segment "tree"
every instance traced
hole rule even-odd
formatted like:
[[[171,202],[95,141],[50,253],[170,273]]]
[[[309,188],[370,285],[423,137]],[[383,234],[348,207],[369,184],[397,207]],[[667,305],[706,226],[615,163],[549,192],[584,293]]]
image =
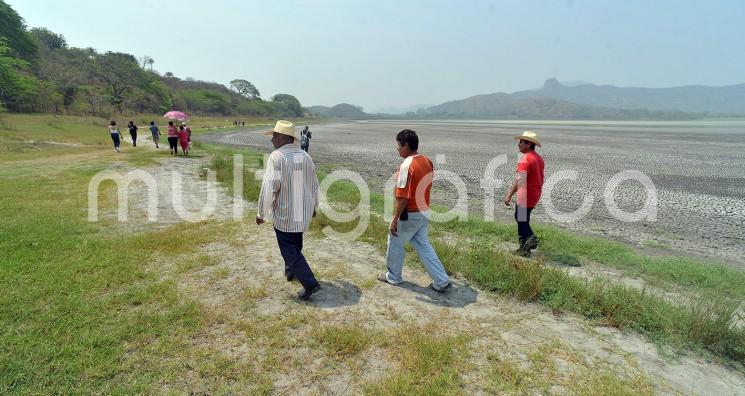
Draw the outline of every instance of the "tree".
[[[152,71],[152,67],[154,63],[154,59],[148,55],[144,55],[139,58],[139,59],[142,69],[144,69],[148,66],[149,66],[149,70]]]
[[[32,61],[36,58],[38,51],[38,47],[36,42],[33,38],[26,30],[26,26],[23,20],[15,10],[7,4],[4,0],[0,0],[0,37],[4,37],[7,40],[6,44],[9,48],[8,54],[12,57],[17,57],[27,61]]]
[[[84,86],[81,90],[85,99],[87,103],[90,107],[90,111],[93,116],[100,115],[101,111],[101,107],[104,103],[105,99],[101,93],[101,91],[98,87],[94,86]]]
[[[253,100],[260,99],[260,93],[258,89],[250,82],[246,80],[242,79],[233,79],[230,83],[231,88],[241,95],[245,97]]]
[[[276,103],[282,113],[293,116],[302,116],[302,108],[300,103],[297,98],[291,95],[287,94],[277,94],[272,98],[272,102]]]
[[[103,82],[107,88],[108,100],[121,114],[123,111],[123,106],[128,94],[132,92],[139,84],[143,79],[143,73],[133,55],[123,53],[108,52],[97,57],[94,64],[96,76]]]
[[[10,50],[4,37],[0,37],[0,105],[16,111],[21,111],[25,109],[33,110],[35,105],[34,100],[38,92],[39,81],[34,77],[23,71],[28,68],[28,62],[9,56]]]
[[[42,27],[43,28],[35,28],[31,29],[30,33],[36,40],[40,47],[52,50],[67,49],[67,44],[66,40],[63,35],[55,33],[47,29]]]

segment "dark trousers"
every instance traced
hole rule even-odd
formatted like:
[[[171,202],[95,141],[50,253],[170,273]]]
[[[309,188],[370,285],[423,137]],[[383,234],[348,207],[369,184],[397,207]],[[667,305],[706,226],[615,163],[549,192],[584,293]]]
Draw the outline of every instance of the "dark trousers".
[[[112,139],[114,144],[114,147],[117,148],[120,146],[120,139],[119,134],[115,133],[114,133],[110,135]]]
[[[133,146],[136,146],[137,136],[137,132],[130,132],[131,137],[133,141]]]
[[[301,251],[303,242],[302,241],[303,233],[299,232],[284,232],[274,228],[279,247],[285,263],[285,274],[292,274],[303,286],[307,290],[318,285],[313,273]]]
[[[168,140],[171,151],[172,150],[178,151],[178,137],[168,137]]]
[[[301,145],[301,149],[306,152],[308,152],[309,146],[310,145]]]
[[[517,222],[518,234],[521,241],[524,241],[532,235],[534,235],[529,223],[530,221],[530,215],[533,209],[520,206],[516,206],[515,213],[515,219]]]

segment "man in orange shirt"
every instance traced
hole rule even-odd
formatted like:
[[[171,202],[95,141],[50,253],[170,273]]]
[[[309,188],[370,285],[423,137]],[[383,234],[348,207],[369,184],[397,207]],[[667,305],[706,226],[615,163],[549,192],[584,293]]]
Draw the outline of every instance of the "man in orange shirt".
[[[387,272],[379,275],[377,279],[383,282],[395,285],[402,283],[402,272],[404,257],[404,246],[410,241],[419,255],[420,259],[433,281],[429,287],[438,292],[444,292],[451,287],[447,273],[428,239],[428,228],[430,197],[430,193],[433,177],[433,163],[425,156],[418,153],[418,136],[414,131],[406,129],[400,132],[396,137],[399,155],[405,159],[401,165],[398,172],[395,192],[396,200],[393,219],[389,228],[387,256]]]
[[[516,171],[516,178],[511,188],[505,196],[504,205],[509,206],[513,196],[517,191],[517,203],[515,211],[515,218],[517,222],[520,247],[517,253],[524,257],[529,257],[532,249],[538,248],[538,240],[530,226],[530,214],[540,199],[544,180],[544,162],[542,158],[535,150],[535,146],[542,147],[536,133],[531,131],[524,131],[522,135],[515,136],[514,140],[518,140],[518,149],[523,155],[518,163]]]

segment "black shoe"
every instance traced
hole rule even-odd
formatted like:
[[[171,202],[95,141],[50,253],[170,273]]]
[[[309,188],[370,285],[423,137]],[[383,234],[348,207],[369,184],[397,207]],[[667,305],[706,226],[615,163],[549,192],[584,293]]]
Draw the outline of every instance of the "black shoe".
[[[535,249],[538,247],[538,238],[534,235],[532,235],[526,239],[523,248],[528,251]]]
[[[429,288],[439,293],[444,293],[449,289],[452,287],[452,283],[448,282],[445,286],[439,289],[435,288],[433,283],[430,283]]]
[[[297,294],[297,295],[299,299],[304,301],[309,300],[312,294],[320,290],[321,288],[320,284],[316,284],[316,285],[309,289],[305,289],[305,288],[301,289]]]
[[[521,237],[519,239],[519,246],[517,250],[513,251],[513,254],[520,255],[523,253],[525,244],[525,239]]]
[[[295,278],[293,274],[291,273],[286,273],[286,280],[289,282],[291,282],[295,280]]]

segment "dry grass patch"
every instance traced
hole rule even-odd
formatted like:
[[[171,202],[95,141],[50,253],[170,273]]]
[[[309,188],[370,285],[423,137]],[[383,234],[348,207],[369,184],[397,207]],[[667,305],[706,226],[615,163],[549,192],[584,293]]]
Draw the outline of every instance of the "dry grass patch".
[[[486,390],[491,393],[511,395],[539,394],[554,393],[576,395],[650,395],[654,393],[651,381],[630,362],[628,367],[624,369],[601,361],[593,361],[576,353],[567,346],[557,342],[546,342],[524,355],[503,354],[495,353],[490,354],[487,359],[489,363],[486,381]]]
[[[395,368],[390,376],[364,386],[364,393],[371,395],[447,395],[460,392],[463,382],[460,373],[466,369],[470,338],[464,335],[446,336],[438,335],[442,333],[435,325],[429,325],[422,328],[414,327],[405,327],[394,332],[388,336],[390,356],[395,362]]]
[[[312,336],[325,350],[328,355],[334,357],[347,357],[351,355],[355,355],[364,350],[371,344],[372,338],[370,332],[357,325],[330,325],[312,330]]]
[[[217,258],[211,256],[206,254],[198,254],[194,255],[188,255],[180,258],[176,261],[174,271],[177,274],[182,274],[214,265],[218,262]]]

